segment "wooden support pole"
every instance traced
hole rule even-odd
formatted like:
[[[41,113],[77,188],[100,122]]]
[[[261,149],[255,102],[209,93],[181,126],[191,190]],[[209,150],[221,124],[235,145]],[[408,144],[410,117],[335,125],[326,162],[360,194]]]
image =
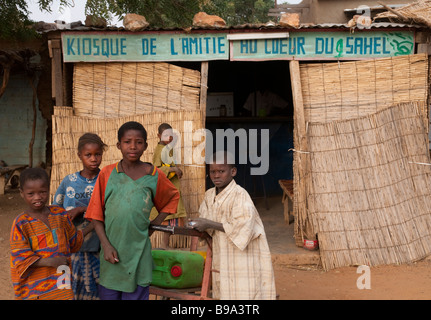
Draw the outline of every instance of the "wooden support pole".
[[[65,106],[63,87],[63,69],[61,45],[61,39],[51,39],[52,56],[53,60],[52,65],[54,75],[53,80],[54,80],[53,84],[55,87],[55,106]]]
[[[209,65],[208,61],[204,61],[202,62],[201,63],[201,82],[200,87],[201,85],[200,92],[200,108],[202,116],[202,121],[200,130],[201,129],[205,129],[206,125],[206,115],[207,101],[208,81],[208,77]],[[196,248],[197,248],[198,242],[198,238],[192,236],[191,241],[191,247]],[[204,186],[206,185],[206,178],[203,182]],[[204,168],[204,173],[206,169]]]
[[[292,90],[294,109],[295,116],[295,120],[294,127],[298,130],[299,140],[299,146],[295,146],[295,148],[300,147],[300,150],[307,150],[308,148],[306,134],[306,124],[305,117],[303,100],[300,73],[299,62],[296,60],[292,60],[289,65],[290,69],[290,73]]]
[[[308,217],[307,200],[307,191],[309,187],[308,182],[309,157],[307,153],[308,149],[306,122],[302,92],[299,62],[293,59],[289,64],[292,92],[294,108],[294,181],[294,195],[293,208],[295,219],[294,231],[296,244],[302,247],[304,239],[313,240],[314,235],[310,223],[310,218]]]
[[[33,92],[32,103],[33,116],[32,129],[32,136],[29,145],[29,168],[33,167],[33,150],[35,139],[36,132],[37,118],[37,110],[36,106],[37,94],[37,90],[35,84],[34,85],[35,76],[28,76],[28,79]]]
[[[4,195],[5,193],[5,189],[7,181],[6,180],[6,174],[0,174],[0,195]]]
[[[396,10],[395,10],[387,5],[381,1],[377,1],[377,3],[381,5],[390,12],[394,14],[404,21],[408,21],[408,18],[407,18],[400,13]]]
[[[3,80],[2,84],[0,88],[0,98],[1,98],[5,91],[10,77],[10,73],[13,63],[3,64],[2,62],[1,64],[3,68]]]
[[[207,61],[205,61],[201,63],[201,79],[200,100],[200,108],[203,114],[203,127],[205,127],[206,108],[207,102],[208,79],[208,74],[209,64]]]

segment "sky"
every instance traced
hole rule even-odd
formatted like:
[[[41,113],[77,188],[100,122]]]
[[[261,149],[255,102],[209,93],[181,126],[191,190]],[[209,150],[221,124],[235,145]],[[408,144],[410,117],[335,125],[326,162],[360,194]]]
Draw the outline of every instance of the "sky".
[[[85,22],[85,6],[86,0],[73,0],[74,4],[74,7],[69,7],[65,8],[62,13],[59,10],[59,0],[54,0],[51,8],[53,13],[43,12],[39,11],[38,0],[25,0],[28,4],[28,8],[30,12],[30,18],[35,21],[43,21],[51,23],[57,20],[61,20],[67,23],[77,21]],[[293,4],[299,3],[303,0],[278,0],[277,3],[280,4],[285,3],[289,3]],[[122,26],[122,22],[116,20],[111,22],[112,25]]]
[[[44,11],[42,13],[39,9],[38,0],[26,0],[30,14],[29,16],[32,20],[37,21],[43,21],[52,23],[56,20],[61,20],[69,22],[80,20],[83,22],[85,21],[85,15],[84,10],[85,4],[85,0],[75,0],[75,7],[67,8],[62,12],[59,11],[59,1],[54,1],[52,7],[52,14]]]
[[[59,6],[60,0],[54,0],[51,7],[52,13],[49,13],[45,11],[40,11],[39,9],[38,0],[26,0],[30,14],[29,16],[31,20],[38,21],[42,21],[52,23],[56,20],[64,21],[67,23],[81,20],[80,21],[85,24],[85,6],[86,0],[73,0],[75,5],[72,7],[66,7],[60,12]],[[113,25],[122,26],[122,22],[116,20],[111,23]]]

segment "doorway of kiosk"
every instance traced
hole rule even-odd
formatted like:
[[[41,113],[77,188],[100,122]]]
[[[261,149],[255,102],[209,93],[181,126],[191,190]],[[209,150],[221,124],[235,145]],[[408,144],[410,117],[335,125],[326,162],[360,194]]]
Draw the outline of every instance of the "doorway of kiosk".
[[[274,196],[282,196],[282,191],[278,181],[282,179],[287,180],[293,179],[293,152],[288,150],[293,148],[293,107],[289,67],[289,61],[261,61],[257,62],[231,61],[210,61],[208,69],[208,84],[206,114],[206,127],[212,134],[214,152],[216,148],[217,132],[226,132],[230,129],[236,134],[235,143],[235,155],[238,172],[235,180],[248,191],[252,198],[265,197],[266,208],[270,208],[267,198]],[[224,149],[227,150],[227,145],[233,142],[224,137]],[[206,183],[207,188],[214,186],[208,176]],[[255,142],[256,148],[252,147]],[[246,139],[243,134],[245,130]]]

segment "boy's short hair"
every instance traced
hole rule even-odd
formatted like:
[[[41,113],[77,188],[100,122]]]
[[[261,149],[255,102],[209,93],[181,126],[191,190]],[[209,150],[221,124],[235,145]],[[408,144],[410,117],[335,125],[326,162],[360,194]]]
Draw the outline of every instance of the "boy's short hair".
[[[159,125],[158,129],[158,133],[160,134],[164,133],[162,132],[168,129],[172,129],[172,126],[170,124],[166,123],[163,123]]]
[[[212,164],[226,164],[232,166],[230,167],[235,167],[235,158],[231,152],[224,150],[220,150],[215,152],[214,151],[212,158]]]
[[[42,180],[47,183],[48,186],[49,184],[49,177],[47,173],[44,169],[37,167],[35,168],[28,168],[22,171],[20,175],[20,188],[22,189],[25,183],[30,180],[32,181],[37,180]]]
[[[126,131],[131,130],[135,130],[140,131],[145,142],[147,141],[147,132],[143,125],[141,123],[134,121],[130,121],[125,123],[119,128],[118,133],[118,142],[121,142],[121,139],[124,135]]]

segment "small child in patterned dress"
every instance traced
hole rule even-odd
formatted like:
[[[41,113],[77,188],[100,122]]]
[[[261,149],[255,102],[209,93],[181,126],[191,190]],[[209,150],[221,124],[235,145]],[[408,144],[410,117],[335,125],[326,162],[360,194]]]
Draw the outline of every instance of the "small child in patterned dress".
[[[83,217],[91,197],[100,170],[99,168],[106,145],[97,134],[91,133],[86,133],[80,137],[78,144],[78,156],[82,162],[83,166],[83,170],[70,174],[63,179],[54,197],[53,204],[58,205],[66,209],[77,229],[85,228],[90,222]],[[72,286],[76,300],[95,300],[99,299],[98,289],[99,267],[99,257],[100,243],[96,233],[93,229],[92,231],[85,239],[80,251],[72,255]]]

